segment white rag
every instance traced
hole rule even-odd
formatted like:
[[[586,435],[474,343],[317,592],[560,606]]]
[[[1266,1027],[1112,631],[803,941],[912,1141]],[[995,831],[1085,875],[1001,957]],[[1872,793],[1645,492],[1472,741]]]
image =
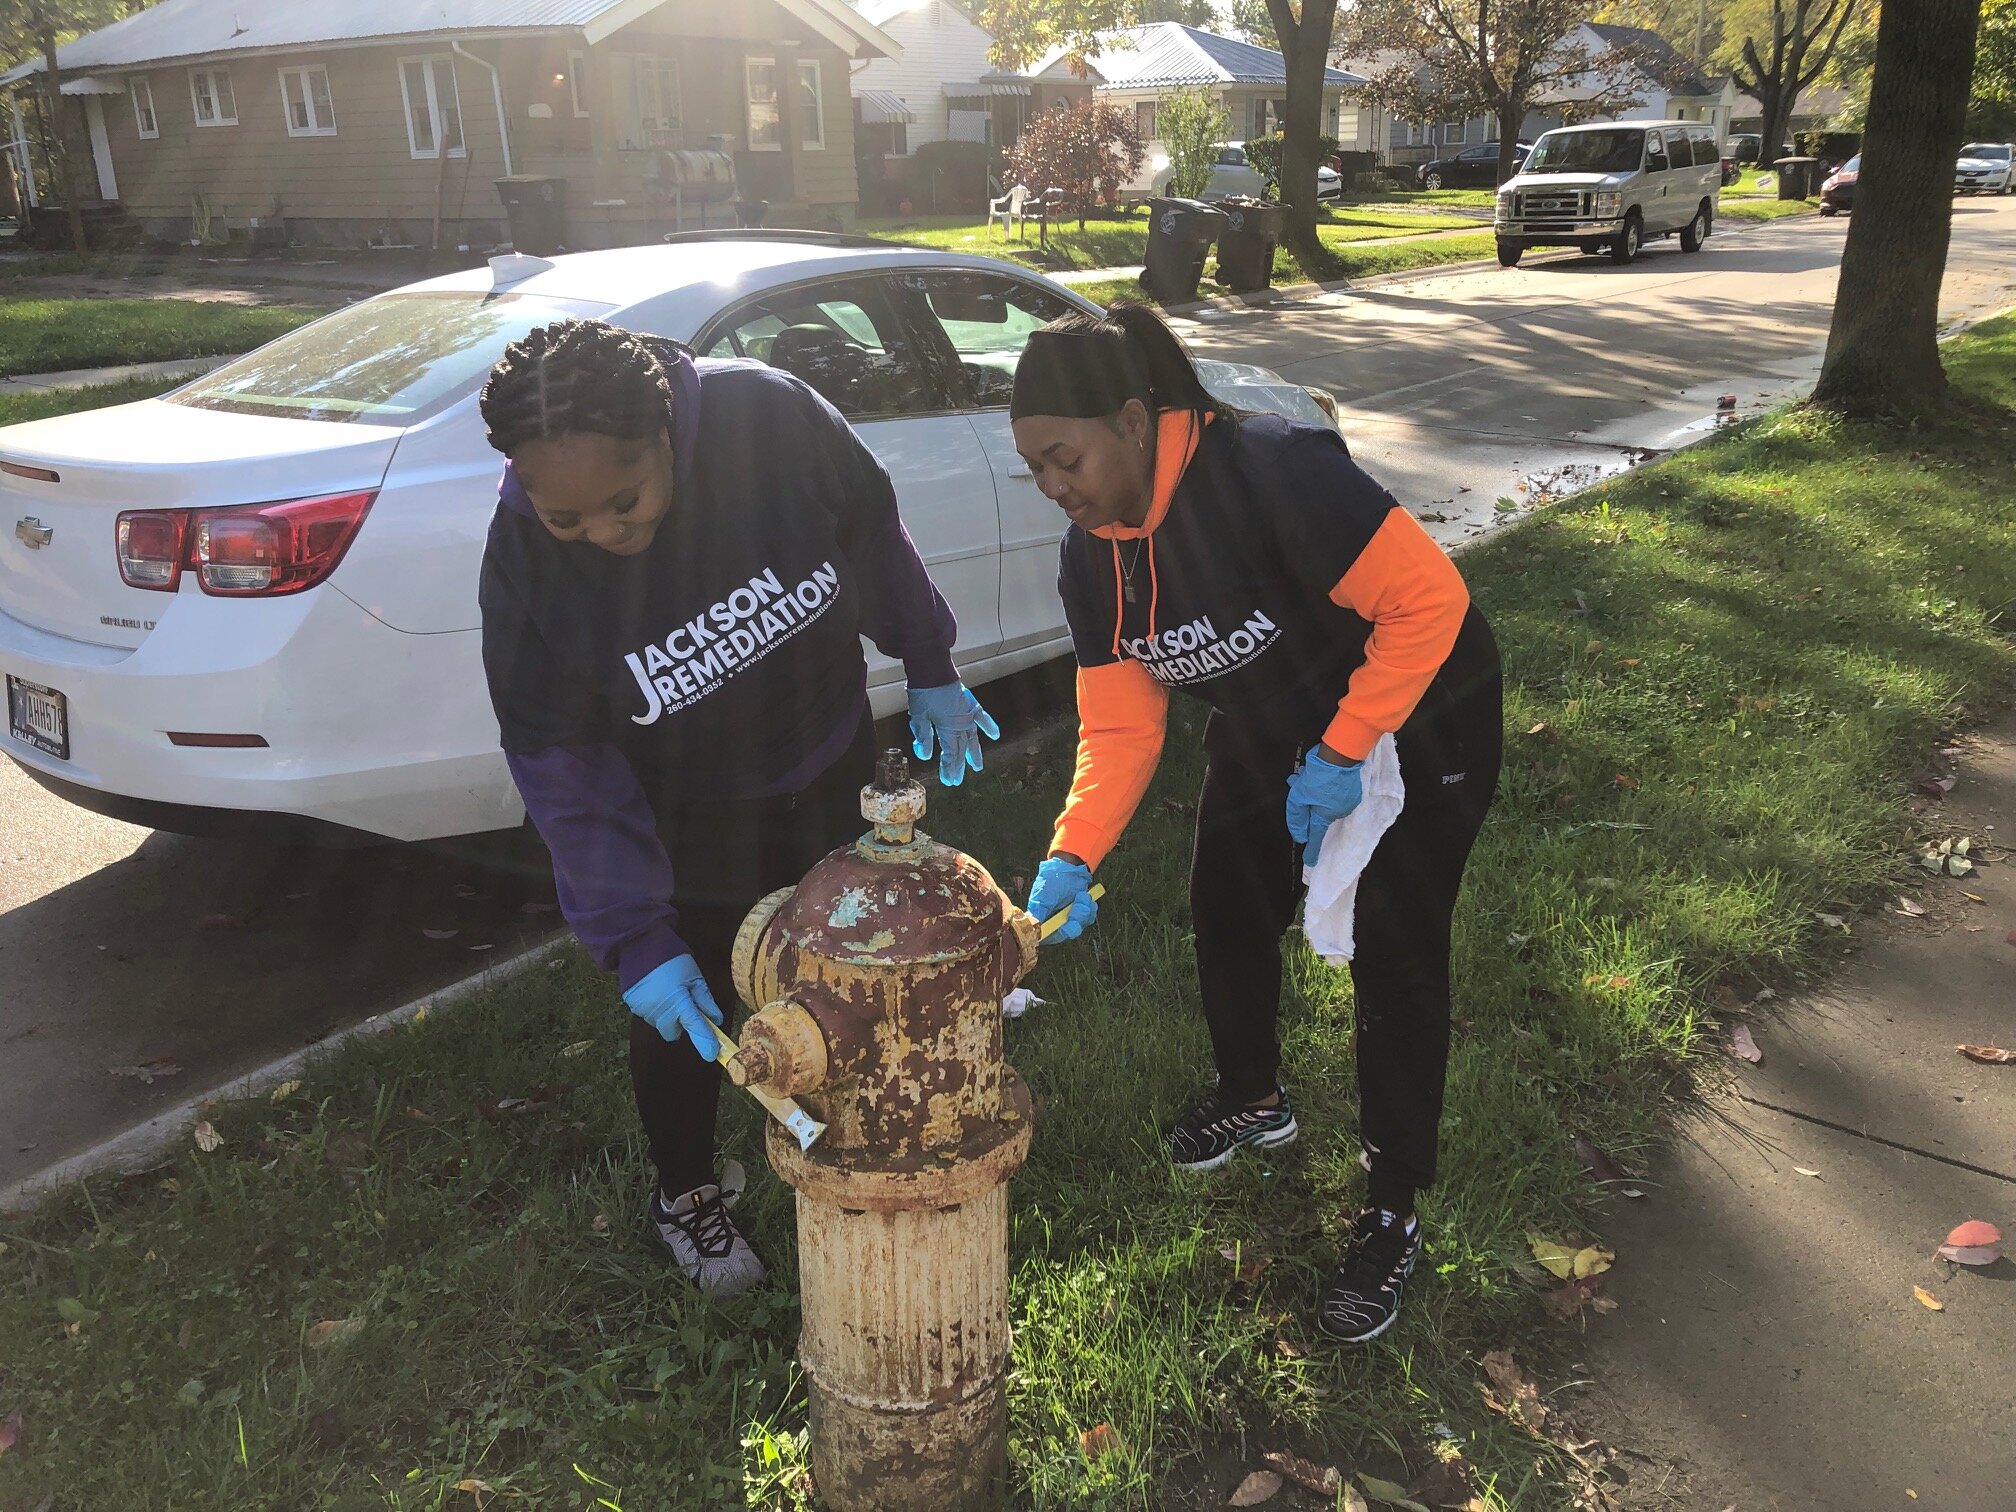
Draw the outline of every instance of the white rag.
[[[1382,735],[1364,761],[1361,802],[1350,814],[1332,823],[1324,838],[1317,866],[1302,870],[1307,890],[1303,929],[1314,951],[1330,965],[1348,964],[1354,954],[1354,916],[1358,883],[1377,846],[1404,808],[1405,795],[1395,739],[1391,733]]]

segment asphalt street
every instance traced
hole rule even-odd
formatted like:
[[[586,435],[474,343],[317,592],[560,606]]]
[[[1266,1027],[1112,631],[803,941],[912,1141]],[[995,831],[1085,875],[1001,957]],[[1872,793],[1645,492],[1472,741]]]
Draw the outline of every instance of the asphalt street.
[[[71,808],[0,762],[0,1188],[276,1057],[458,979],[543,937],[557,925],[543,853],[525,837],[347,852],[270,849],[154,833]],[[1741,414],[1792,395],[1818,371],[1845,224],[1809,219],[1716,236],[1698,256],[1661,242],[1629,268],[1580,257],[1284,298],[1267,307],[1209,311],[1182,324],[1201,354],[1261,363],[1336,394],[1355,455],[1446,542],[1479,535],[1508,511],[1630,466],[1711,430],[1718,395],[1734,394]],[[2016,304],[2016,200],[1960,202],[1942,313],[1957,320]],[[1061,682],[1038,675],[988,698],[1026,726],[1061,699]]]

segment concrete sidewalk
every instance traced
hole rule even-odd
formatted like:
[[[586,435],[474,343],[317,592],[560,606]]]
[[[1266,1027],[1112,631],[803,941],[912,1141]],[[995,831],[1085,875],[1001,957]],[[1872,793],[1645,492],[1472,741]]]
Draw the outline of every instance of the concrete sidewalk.
[[[1969,1270],[1935,1259],[1936,1246],[1963,1219],[1987,1219],[2016,1241],[2016,1066],[1977,1065],[1955,1053],[1957,1042],[2016,1047],[2016,855],[2016,718],[1963,744],[1951,798],[1920,803],[1919,830],[1936,838],[1970,836],[1990,859],[1963,881],[1914,873],[1900,888],[1926,915],[1850,918],[1864,953],[1834,984],[1807,999],[1757,1005],[1748,1016],[1764,1062],[1737,1063],[1651,1172],[1645,1200],[1615,1203],[1604,1228],[1619,1257],[1608,1293],[1619,1303],[1570,1357],[1595,1382],[1559,1399],[1579,1427],[1602,1437],[1631,1479],[1624,1506],[1753,1512],[2006,1511],[2016,1504],[2011,1368],[2016,1362],[2016,1263]],[[1938,1313],[1913,1298],[1916,1285],[1945,1305]]]
[[[226,356],[170,360],[105,367],[8,376],[0,381],[0,394],[22,391],[39,391],[114,383],[145,378],[177,378],[192,377],[208,372],[233,359]]]

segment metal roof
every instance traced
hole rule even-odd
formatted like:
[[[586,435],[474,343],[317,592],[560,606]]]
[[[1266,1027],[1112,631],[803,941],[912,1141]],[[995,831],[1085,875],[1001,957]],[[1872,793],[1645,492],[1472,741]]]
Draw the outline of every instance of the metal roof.
[[[1280,52],[1174,22],[1161,22],[1100,34],[1114,43],[1084,55],[1083,60],[1110,89],[1156,89],[1211,85],[1285,85],[1285,66]],[[1326,87],[1367,83],[1361,76],[1335,68],[1325,68]],[[1031,72],[1041,73],[1067,54],[1060,48]]]
[[[866,124],[893,123],[909,123],[914,121],[914,114],[903,97],[895,91],[863,88],[856,91],[855,98],[860,107],[862,121]]]
[[[58,50],[58,65],[64,72],[132,67],[175,59],[356,44],[463,33],[583,31],[593,40],[656,9],[661,0],[346,0],[311,4],[304,0],[162,0],[156,5],[67,43]],[[799,14],[816,11],[829,28],[838,24],[880,53],[901,54],[872,24],[839,0],[779,1]],[[39,58],[0,76],[3,85],[42,70]]]

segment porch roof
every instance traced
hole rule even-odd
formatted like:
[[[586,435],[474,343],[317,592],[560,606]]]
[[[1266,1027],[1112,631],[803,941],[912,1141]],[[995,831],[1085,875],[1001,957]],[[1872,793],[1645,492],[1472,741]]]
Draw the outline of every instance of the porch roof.
[[[549,33],[578,34],[592,45],[660,8],[670,0],[373,0],[344,0],[341,4],[247,3],[243,0],[161,0],[158,4],[60,46],[57,63],[64,72],[132,68],[151,64],[250,53],[310,50],[418,40]],[[842,0],[776,0],[781,7],[855,57],[901,56],[901,47]],[[0,75],[0,85],[11,84],[43,70],[38,57]]]

